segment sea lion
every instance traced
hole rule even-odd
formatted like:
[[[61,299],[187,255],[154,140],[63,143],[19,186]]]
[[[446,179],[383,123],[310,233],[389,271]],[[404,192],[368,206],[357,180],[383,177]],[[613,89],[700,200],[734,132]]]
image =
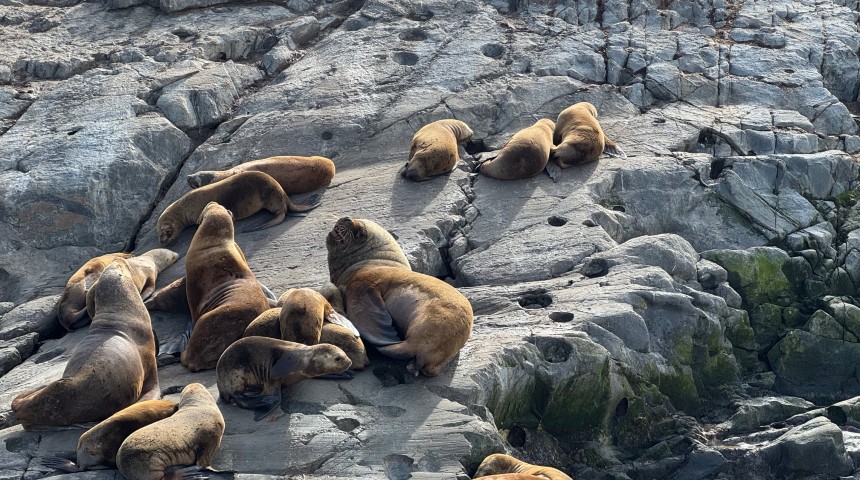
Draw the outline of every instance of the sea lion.
[[[278,304],[281,308],[280,319],[280,339],[310,345],[319,344],[321,331],[325,322],[336,324],[350,330],[358,337],[359,333],[348,319],[333,309],[330,303],[318,292],[309,288],[295,288],[287,291],[278,299]]]
[[[561,173],[561,169],[597,160],[602,153],[626,158],[626,155],[621,148],[604,134],[598,121],[596,108],[588,102],[580,102],[563,110],[558,116],[553,134],[553,142],[556,146],[553,150],[550,161],[547,165],[547,172],[554,181],[559,180]]]
[[[46,466],[72,473],[92,469],[116,467],[116,454],[124,440],[133,432],[145,426],[168,417],[175,413],[178,407],[175,402],[164,400],[149,400],[134,404],[121,410],[83,433],[77,442],[77,464],[66,459],[54,457],[44,458],[41,463]]]
[[[166,208],[157,221],[156,230],[160,241],[164,246],[174,241],[187,226],[196,224],[205,206],[210,202],[217,202],[231,211],[237,220],[246,218],[263,209],[267,210],[276,216],[269,221],[249,228],[245,232],[263,229],[282,223],[287,212],[306,212],[320,205],[315,194],[304,205],[292,202],[277,181],[265,173],[253,171],[239,173],[219,182],[189,191]]]
[[[158,290],[144,302],[148,310],[153,311],[161,311],[173,313],[180,313],[190,315],[187,297],[186,286],[186,277],[183,276]],[[269,288],[262,283],[258,283],[269,301],[270,307],[275,307],[277,303],[277,299]]]
[[[99,281],[88,291],[87,300],[93,318],[91,327],[73,351],[61,378],[44,386],[23,392],[14,399],[11,406],[24,428],[29,430],[36,426],[56,426],[103,420],[118,411],[138,401],[158,399],[160,395],[155,354],[156,346],[149,315],[140,296],[132,274],[124,259],[116,259],[103,271]]]
[[[550,119],[541,119],[531,126],[516,133],[499,152],[497,156],[482,163],[479,169],[482,174],[495,178],[507,180],[528,178],[540,174],[544,169],[550,157],[550,153],[553,147],[553,132],[555,125]]]
[[[448,361],[459,352],[471,333],[474,316],[470,303],[457,289],[434,277],[411,271],[399,246],[389,233],[369,220],[355,220],[345,217],[338,220],[326,239],[330,279],[343,293],[347,315],[361,333],[361,338],[386,356],[411,361],[407,369],[416,375],[420,372],[428,376],[436,376]]]
[[[220,445],[225,427],[224,419],[214,399],[204,386],[198,383],[191,383],[182,390],[177,411],[169,417],[146,426],[130,434],[121,445],[117,453],[116,462],[119,471],[129,480],[157,480],[171,478],[182,478],[182,472],[197,471],[209,467],[216,452]],[[196,467],[182,468],[190,465]]]
[[[399,174],[403,177],[413,181],[425,181],[435,176],[451,172],[455,167],[459,159],[458,148],[458,142],[468,140],[474,132],[464,122],[452,119],[444,119],[425,125],[415,133],[412,139],[409,158],[405,166],[401,168]]]
[[[555,468],[529,464],[506,454],[492,454],[484,459],[478,468],[474,476],[476,480],[479,478],[492,479],[508,479],[515,480],[533,478],[551,480],[572,480],[572,478]],[[520,474],[525,476],[520,477],[503,475],[506,474]]]
[[[280,405],[281,400],[280,389],[297,383],[307,378],[343,372],[349,368],[351,363],[346,354],[338,348],[329,344],[308,346],[292,342],[266,337],[253,336],[240,339],[226,349],[217,364],[217,382],[220,398],[226,402],[233,401],[242,408],[256,410],[255,420],[259,420],[269,415]]]
[[[191,371],[215,368],[218,358],[230,344],[241,337],[246,327],[261,313],[269,308],[269,302],[250,268],[242,251],[234,240],[234,227],[231,212],[218,203],[210,202],[200,216],[199,227],[193,237],[186,256],[186,293],[192,318],[192,330],[186,347],[181,353],[180,362]],[[232,178],[257,172],[248,172]]]
[[[58,316],[60,324],[65,328],[70,331],[83,327],[87,324],[86,295],[88,290],[98,279],[104,269],[116,258],[130,258],[132,254],[119,252],[104,255],[93,258],[88,261],[74,273],[68,281],[58,304]]]
[[[277,181],[288,195],[307,193],[329,185],[335,174],[335,165],[333,161],[325,157],[317,156],[273,156],[262,159],[245,162],[227,170],[217,171],[201,171],[187,176],[188,185],[193,189],[220,181],[242,172],[249,171],[259,171],[269,175]]]
[[[140,292],[143,299],[146,299],[154,293],[157,277],[164,269],[173,264],[178,260],[179,254],[170,250],[162,248],[158,248],[149,251],[141,255],[132,257],[127,259],[127,263],[131,270],[134,276],[134,280]]]

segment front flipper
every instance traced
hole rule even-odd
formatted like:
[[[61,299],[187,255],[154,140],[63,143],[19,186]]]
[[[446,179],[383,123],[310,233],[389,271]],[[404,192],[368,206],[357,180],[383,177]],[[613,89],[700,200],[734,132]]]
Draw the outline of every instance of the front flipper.
[[[332,309],[332,313],[325,319],[330,323],[338,325],[345,328],[351,332],[355,337],[361,337],[359,332],[351,321],[346,317],[333,310]]]
[[[336,380],[353,379],[354,377],[353,373],[349,370],[339,373],[332,373],[313,377],[311,377],[315,379],[332,380]]]
[[[352,288],[347,293],[347,313],[355,319],[358,324],[361,338],[368,343],[376,347],[398,344],[402,341],[395,328],[393,319],[388,311],[383,299],[378,291],[373,288]]]
[[[71,460],[59,457],[42,457],[40,460],[40,464],[48,468],[52,468],[70,473],[74,473],[84,471],[74,463]]]
[[[193,327],[191,322],[187,322],[186,328],[178,338],[166,341],[163,348],[161,350],[160,354],[175,355],[180,354],[187,347]]]
[[[238,406],[255,412],[254,421],[259,421],[275,413],[278,408],[281,404],[281,400],[280,395],[262,396],[257,393],[244,393],[233,395],[233,399]]]
[[[555,160],[550,160],[547,164],[545,168],[548,175],[552,178],[553,182],[557,182],[561,177],[561,169],[558,165]]]

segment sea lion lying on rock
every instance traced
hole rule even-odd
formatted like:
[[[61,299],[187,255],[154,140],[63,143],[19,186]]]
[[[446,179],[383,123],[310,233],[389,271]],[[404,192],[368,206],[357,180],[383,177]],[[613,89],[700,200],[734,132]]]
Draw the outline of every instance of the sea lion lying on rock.
[[[550,161],[547,165],[547,172],[555,182],[561,177],[561,169],[597,160],[602,153],[626,158],[626,155],[621,148],[604,134],[598,121],[596,108],[588,102],[580,102],[569,107],[561,112],[557,119],[553,136],[553,142],[556,146],[553,150]]]
[[[507,180],[528,178],[540,174],[547,165],[553,145],[553,132],[555,125],[551,120],[541,119],[531,126],[516,133],[506,144],[496,156],[482,163],[479,169],[480,173],[494,178]]]
[[[451,172],[455,167],[459,159],[458,142],[469,140],[474,132],[462,121],[451,119],[444,119],[425,125],[415,133],[412,139],[409,158],[405,166],[401,168],[399,174],[403,177],[413,181],[426,181],[435,176]]]
[[[571,477],[554,468],[529,464],[506,454],[492,454],[483,461],[477,470],[474,476],[475,480],[482,479],[488,480],[492,479],[497,480],[529,480],[533,479],[556,480],[572,480]]]
[[[242,172],[257,171],[267,174],[276,180],[288,195],[307,193],[329,185],[335,174],[335,165],[333,161],[325,157],[317,156],[274,156],[262,159],[245,162],[227,170],[217,171],[201,171],[187,176],[188,185],[194,189],[220,181]]]

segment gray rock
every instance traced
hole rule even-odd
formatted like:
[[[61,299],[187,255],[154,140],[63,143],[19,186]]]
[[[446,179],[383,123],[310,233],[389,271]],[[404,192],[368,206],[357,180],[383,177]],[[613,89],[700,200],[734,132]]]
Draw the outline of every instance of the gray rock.
[[[848,475],[853,469],[853,463],[846,453],[841,430],[826,418],[817,417],[802,425],[791,429],[763,450],[763,456],[770,463],[774,470],[783,474],[824,474],[834,476],[841,476]]]
[[[742,401],[737,410],[728,421],[728,429],[733,432],[749,432],[766,425],[786,419],[794,415],[813,409],[815,405],[811,402],[797,397],[777,396],[761,397]]]
[[[60,327],[57,317],[56,308],[59,296],[50,296],[41,298],[22,304],[0,317],[0,340],[10,340],[36,332],[41,340],[45,339]]]

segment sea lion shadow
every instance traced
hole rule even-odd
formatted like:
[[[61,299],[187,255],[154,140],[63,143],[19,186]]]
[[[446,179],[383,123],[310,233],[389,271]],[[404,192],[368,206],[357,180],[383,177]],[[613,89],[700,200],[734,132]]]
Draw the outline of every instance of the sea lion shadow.
[[[403,178],[399,174],[394,177],[391,194],[390,209],[392,217],[399,222],[406,221],[424,212],[445,189],[450,179],[450,174],[441,175],[422,182],[416,182]]]

